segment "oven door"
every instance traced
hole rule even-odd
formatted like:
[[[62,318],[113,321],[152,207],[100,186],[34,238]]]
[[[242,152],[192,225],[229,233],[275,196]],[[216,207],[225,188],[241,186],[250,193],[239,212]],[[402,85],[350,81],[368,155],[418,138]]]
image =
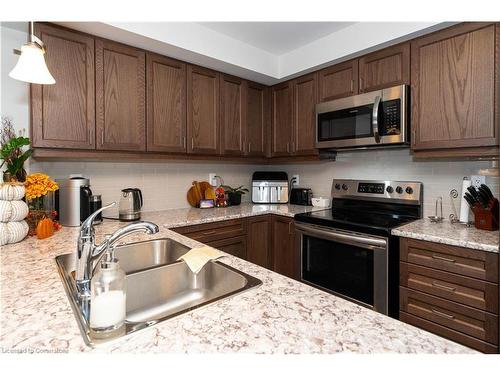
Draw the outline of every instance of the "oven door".
[[[299,240],[301,263],[301,281],[342,297],[384,314],[388,315],[388,238],[380,237],[308,224],[296,223],[295,226]]]

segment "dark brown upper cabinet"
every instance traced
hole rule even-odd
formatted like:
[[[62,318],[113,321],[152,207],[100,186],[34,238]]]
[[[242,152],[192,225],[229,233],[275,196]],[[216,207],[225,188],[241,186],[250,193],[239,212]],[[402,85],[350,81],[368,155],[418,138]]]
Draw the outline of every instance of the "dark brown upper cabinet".
[[[97,137],[97,148],[103,150],[146,151],[145,96],[145,52],[136,48],[105,40],[97,39],[96,44],[96,97],[97,119],[96,123]]]
[[[498,86],[499,44],[498,30],[496,37],[494,24],[476,23],[465,23],[417,39],[411,43],[411,68],[412,122],[413,132],[412,149],[416,151],[441,149],[450,152],[454,149],[498,145],[497,125],[495,127],[495,110],[498,111],[500,91],[495,94],[495,78]],[[495,58],[495,47],[498,53]]]
[[[247,82],[246,107],[246,154],[252,156],[266,156],[267,152],[267,140],[270,134],[267,130],[268,124],[269,107],[268,102],[269,98],[268,94],[268,90],[265,86],[251,82]]]
[[[226,155],[243,155],[246,151],[245,132],[246,134],[246,82],[242,79],[228,75],[220,74],[220,138],[221,154]]]
[[[316,72],[293,80],[293,112],[294,134],[292,139],[291,150],[295,155],[314,155],[319,152],[315,147],[316,122],[315,107],[318,100],[318,76]]]
[[[351,60],[324,69],[319,72],[319,101],[323,102],[358,94],[358,60]]]
[[[405,84],[410,84],[410,42],[401,44],[386,48],[359,58],[359,92],[361,93],[380,89]]]
[[[291,147],[293,131],[293,86],[291,80],[277,85],[272,88],[272,145],[271,152],[272,156],[288,156],[293,152]]]
[[[34,147],[86,149],[95,149],[95,95],[94,84],[95,80],[94,71],[94,39],[82,34],[44,24],[36,23],[35,28],[35,33],[44,43],[46,47],[45,59],[49,70],[56,80],[56,84],[50,85],[31,84],[32,140]]]
[[[187,74],[187,125],[188,153],[217,155],[219,152],[219,74],[218,72],[196,66],[188,65]]]
[[[187,151],[186,130],[186,64],[163,56],[151,53],[147,53],[146,59],[147,93],[147,151],[184,153]]]

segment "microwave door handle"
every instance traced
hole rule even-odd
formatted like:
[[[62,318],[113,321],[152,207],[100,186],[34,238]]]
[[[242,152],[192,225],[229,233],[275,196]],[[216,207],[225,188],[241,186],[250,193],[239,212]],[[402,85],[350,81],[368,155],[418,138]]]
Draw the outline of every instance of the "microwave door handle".
[[[380,143],[379,126],[379,108],[381,100],[381,96],[376,96],[375,99],[373,107],[372,116],[372,127],[374,136],[376,143]]]

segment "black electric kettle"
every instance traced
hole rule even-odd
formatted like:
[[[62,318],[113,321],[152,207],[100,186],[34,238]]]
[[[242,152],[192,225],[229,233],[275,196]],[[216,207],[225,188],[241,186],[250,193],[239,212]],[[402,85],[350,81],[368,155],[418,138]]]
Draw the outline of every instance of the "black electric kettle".
[[[121,191],[121,195],[119,203],[119,219],[122,221],[131,221],[140,220],[141,216],[141,209],[143,205],[143,201],[142,194],[141,190],[137,188],[126,188]]]

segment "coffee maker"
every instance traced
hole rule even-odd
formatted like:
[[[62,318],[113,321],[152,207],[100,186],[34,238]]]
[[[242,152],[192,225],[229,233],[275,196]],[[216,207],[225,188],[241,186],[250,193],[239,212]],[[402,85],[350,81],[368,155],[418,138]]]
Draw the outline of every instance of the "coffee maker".
[[[90,180],[87,178],[78,176],[55,180],[59,186],[59,190],[56,193],[56,210],[58,213],[58,218],[61,225],[66,226],[75,227],[80,226],[83,221],[90,215],[90,198],[92,194],[90,187]]]

